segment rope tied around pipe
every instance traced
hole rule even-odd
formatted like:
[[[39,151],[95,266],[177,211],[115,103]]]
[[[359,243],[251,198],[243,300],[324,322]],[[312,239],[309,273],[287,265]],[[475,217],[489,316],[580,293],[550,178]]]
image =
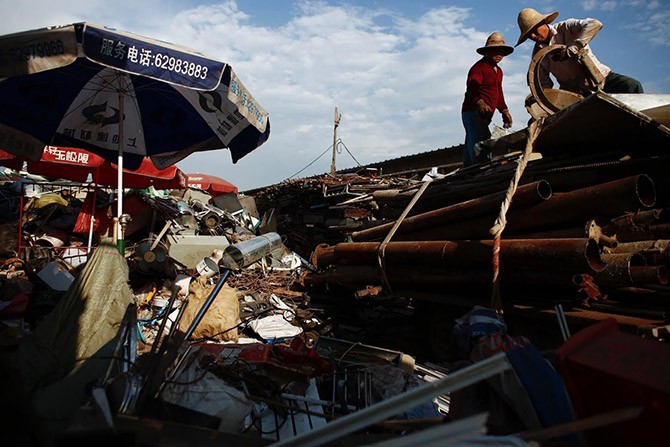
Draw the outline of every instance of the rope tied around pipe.
[[[506,215],[511,205],[512,199],[518,187],[519,182],[527,165],[532,152],[534,143],[537,137],[540,133],[543,122],[543,117],[532,122],[529,126],[529,134],[524,151],[519,160],[513,177],[507,190],[501,206],[499,214],[489,232],[494,237],[493,247],[492,268],[493,272],[492,279],[492,289],[491,308],[498,313],[502,313],[502,301],[499,288],[499,274],[500,264],[499,260],[501,240],[502,234],[507,222]]]

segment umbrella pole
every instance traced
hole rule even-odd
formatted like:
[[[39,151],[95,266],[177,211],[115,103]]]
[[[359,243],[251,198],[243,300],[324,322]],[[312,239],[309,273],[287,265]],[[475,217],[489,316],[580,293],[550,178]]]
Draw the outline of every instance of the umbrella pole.
[[[123,145],[124,137],[123,133],[124,123],[124,88],[122,85],[122,76],[119,75],[119,117],[120,115],[119,130],[118,155],[117,165],[118,169],[117,174],[117,216],[119,220],[117,239],[117,247],[122,257],[125,253],[125,246],[124,225],[121,224],[123,211]]]

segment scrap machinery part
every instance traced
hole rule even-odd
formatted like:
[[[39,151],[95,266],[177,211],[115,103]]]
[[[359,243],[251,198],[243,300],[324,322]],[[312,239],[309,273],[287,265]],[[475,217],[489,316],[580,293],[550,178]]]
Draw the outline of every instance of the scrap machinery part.
[[[167,267],[169,259],[169,251],[166,245],[160,242],[156,242],[153,238],[146,238],[136,244],[134,258],[137,263],[138,270],[145,274],[155,274],[161,272]]]
[[[540,83],[538,75],[541,64],[545,57],[556,57],[556,55],[566,49],[566,45],[550,45],[543,48],[534,55],[530,63],[527,76],[527,81],[530,88],[531,92],[526,99],[526,109],[533,118],[537,119],[551,115],[575,103],[584,98],[582,95],[567,90],[550,88],[543,88]],[[602,76],[594,65],[590,52],[586,51],[582,51],[577,57],[577,61],[583,66],[588,78],[593,84],[598,85]]]

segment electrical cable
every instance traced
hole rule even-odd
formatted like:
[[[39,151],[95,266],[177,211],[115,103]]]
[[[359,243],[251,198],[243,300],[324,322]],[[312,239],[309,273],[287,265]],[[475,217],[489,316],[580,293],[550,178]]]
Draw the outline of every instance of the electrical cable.
[[[287,178],[287,180],[295,177],[313,164],[317,161],[324,155],[330,151],[334,147],[331,144],[328,148],[315,159],[303,168],[291,176]],[[361,163],[356,159],[346,145],[342,140],[343,139],[338,139],[335,144],[336,148],[340,145],[344,147],[347,152],[356,163],[358,167],[362,167]]]
[[[313,164],[324,155],[330,151],[332,147],[332,145],[331,145],[322,153],[315,159],[306,166],[294,174],[287,178],[287,180],[295,177]]]
[[[345,148],[347,152],[356,163],[359,166],[357,167],[362,167],[361,163],[355,158],[344,142],[340,139],[338,141],[339,145],[340,144]]]

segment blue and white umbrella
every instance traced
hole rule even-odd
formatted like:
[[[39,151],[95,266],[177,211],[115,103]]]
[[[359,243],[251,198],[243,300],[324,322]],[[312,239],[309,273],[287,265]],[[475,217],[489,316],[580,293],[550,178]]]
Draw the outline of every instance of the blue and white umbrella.
[[[66,26],[47,28],[0,36],[0,149],[35,160],[39,159],[46,145],[76,147],[85,149],[117,162],[120,167],[136,169],[144,156],[149,156],[158,168],[170,166],[194,152],[229,148],[233,163],[266,142],[270,131],[268,114],[247,90],[229,65],[187,48],[91,23],[77,23]],[[123,186],[121,172],[119,168],[119,193]],[[118,215],[123,213],[120,193]]]

